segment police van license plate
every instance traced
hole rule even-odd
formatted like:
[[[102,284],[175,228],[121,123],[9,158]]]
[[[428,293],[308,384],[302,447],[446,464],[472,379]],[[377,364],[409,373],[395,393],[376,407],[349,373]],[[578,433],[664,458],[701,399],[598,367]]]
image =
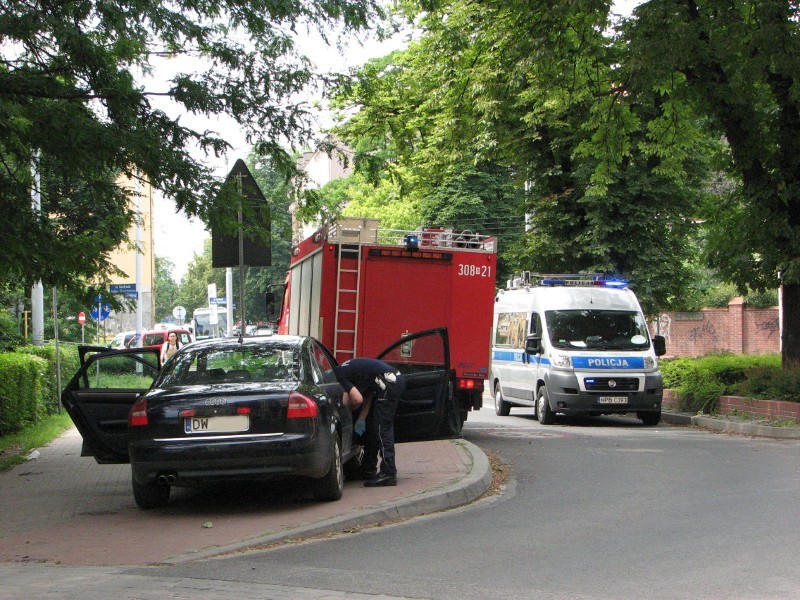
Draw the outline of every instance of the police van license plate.
[[[198,417],[185,417],[184,429],[186,434],[209,433],[226,433],[247,431],[249,428],[249,415],[234,415],[230,416]]]
[[[598,401],[599,404],[627,404],[628,400],[627,396],[599,396]]]

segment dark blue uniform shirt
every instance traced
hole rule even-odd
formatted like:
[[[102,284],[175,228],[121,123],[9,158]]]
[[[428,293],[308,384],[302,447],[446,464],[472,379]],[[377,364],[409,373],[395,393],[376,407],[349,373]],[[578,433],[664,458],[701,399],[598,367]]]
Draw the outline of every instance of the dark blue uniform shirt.
[[[334,374],[339,382],[347,392],[351,391],[353,387],[357,388],[363,395],[369,388],[375,384],[375,378],[379,375],[386,373],[397,373],[396,369],[390,365],[382,361],[372,358],[361,357],[351,359],[340,365],[334,368]]]

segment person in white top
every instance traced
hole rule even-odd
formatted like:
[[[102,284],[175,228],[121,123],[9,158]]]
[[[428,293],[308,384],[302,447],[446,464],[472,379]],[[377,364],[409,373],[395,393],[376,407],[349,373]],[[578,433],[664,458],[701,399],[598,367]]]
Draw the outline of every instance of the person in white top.
[[[168,335],[167,340],[162,345],[160,355],[161,364],[166,363],[177,351],[181,345],[178,339],[177,333],[171,331]]]

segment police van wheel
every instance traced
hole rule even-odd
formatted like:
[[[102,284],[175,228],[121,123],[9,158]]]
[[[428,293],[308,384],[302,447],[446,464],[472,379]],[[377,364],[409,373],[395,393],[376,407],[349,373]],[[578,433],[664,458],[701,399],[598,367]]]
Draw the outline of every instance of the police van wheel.
[[[554,421],[554,414],[550,407],[546,386],[542,386],[539,390],[537,401],[537,417],[539,422],[544,425],[552,424]]]
[[[507,416],[510,414],[511,404],[505,401],[503,398],[499,382],[495,389],[495,411],[498,416]]]

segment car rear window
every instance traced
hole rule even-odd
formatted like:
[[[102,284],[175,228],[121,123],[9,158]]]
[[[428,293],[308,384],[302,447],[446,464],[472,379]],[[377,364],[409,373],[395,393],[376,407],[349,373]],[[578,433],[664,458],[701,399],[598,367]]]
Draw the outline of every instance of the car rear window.
[[[163,332],[159,332],[157,333],[145,334],[143,340],[143,346],[147,346],[158,345],[163,344],[165,340],[165,336]]]
[[[215,348],[184,352],[177,355],[167,366],[158,383],[158,387],[168,387],[198,384],[221,384],[248,381],[279,384],[289,382],[296,382],[299,378],[299,358],[297,349],[271,345],[266,347],[247,347]]]

